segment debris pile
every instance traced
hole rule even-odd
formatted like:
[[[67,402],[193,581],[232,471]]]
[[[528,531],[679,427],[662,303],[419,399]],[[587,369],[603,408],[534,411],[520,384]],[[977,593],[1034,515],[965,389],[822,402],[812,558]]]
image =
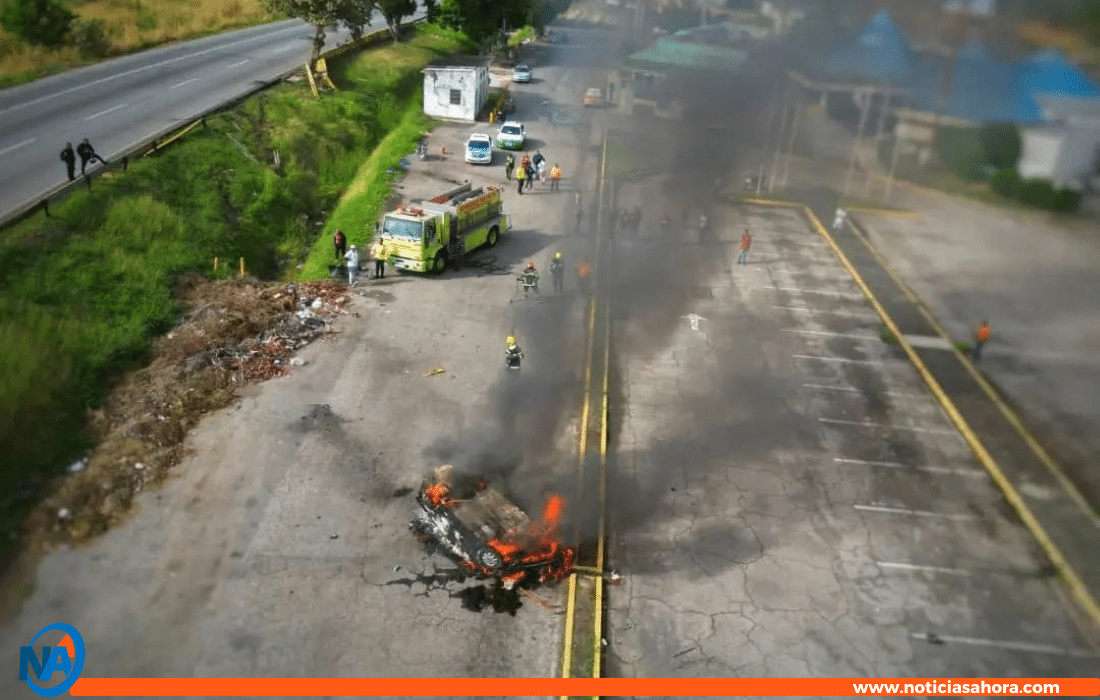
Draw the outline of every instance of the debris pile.
[[[306,364],[293,353],[331,331],[331,320],[346,312],[350,301],[345,285],[329,280],[299,284],[263,283],[252,280],[209,280],[198,275],[180,277],[175,292],[185,312],[174,328],[156,341],[149,364],[127,375],[113,390],[103,406],[91,412],[90,423],[97,447],[87,456],[71,465],[28,525],[30,538],[46,545],[78,541],[104,532],[128,511],[135,495],[151,484],[161,480],[185,454],[183,444],[188,432],[205,415],[230,404],[242,386],[287,374],[292,367]]]

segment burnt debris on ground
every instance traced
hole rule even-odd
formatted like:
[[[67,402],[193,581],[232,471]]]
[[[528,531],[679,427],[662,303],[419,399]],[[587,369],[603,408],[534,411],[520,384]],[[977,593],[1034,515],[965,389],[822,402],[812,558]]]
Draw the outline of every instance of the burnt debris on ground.
[[[148,365],[124,378],[102,407],[90,413],[96,448],[53,484],[38,485],[48,493],[25,527],[28,544],[50,548],[60,544],[77,543],[104,532],[128,512],[137,493],[160,480],[187,454],[183,446],[187,434],[204,415],[231,404],[241,387],[285,375],[305,362],[293,356],[300,348],[331,332],[330,320],[346,311],[351,298],[345,284],[327,281],[291,285],[243,280],[210,280],[194,274],[179,278],[175,291],[184,311],[178,325],[155,342]]]

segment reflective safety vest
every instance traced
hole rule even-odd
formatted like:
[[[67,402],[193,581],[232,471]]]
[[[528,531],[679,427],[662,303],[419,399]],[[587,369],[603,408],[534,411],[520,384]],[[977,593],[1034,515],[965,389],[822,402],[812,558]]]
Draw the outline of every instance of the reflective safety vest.
[[[990,336],[990,326],[987,324],[982,324],[979,328],[976,335],[978,341],[983,343],[988,341]]]
[[[747,232],[744,232],[741,238],[740,246],[741,250],[747,250],[750,248],[752,239],[751,235]]]
[[[555,180],[560,179],[562,174],[560,168],[555,167],[551,169],[550,177]]]
[[[588,265],[584,263],[580,263],[578,266],[578,275],[583,278],[588,276],[590,272],[590,269]]]

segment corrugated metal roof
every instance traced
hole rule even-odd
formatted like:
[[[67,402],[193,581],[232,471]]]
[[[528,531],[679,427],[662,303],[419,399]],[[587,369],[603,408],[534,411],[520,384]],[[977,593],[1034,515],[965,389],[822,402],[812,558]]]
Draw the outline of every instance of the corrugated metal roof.
[[[687,69],[717,71],[732,73],[740,72],[748,54],[743,50],[726,47],[678,40],[668,37],[661,37],[652,46],[629,57],[628,62],[654,67],[679,67]]]
[[[883,11],[876,14],[852,40],[838,47],[821,62],[815,72],[820,77],[827,77],[835,80],[885,82],[900,82],[910,79],[916,74],[918,65],[915,54],[889,12]]]

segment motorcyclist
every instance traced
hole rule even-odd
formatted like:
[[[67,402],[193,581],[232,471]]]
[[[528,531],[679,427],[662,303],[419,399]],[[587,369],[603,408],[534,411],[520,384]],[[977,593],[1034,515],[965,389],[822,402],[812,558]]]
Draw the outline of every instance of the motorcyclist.
[[[506,362],[509,367],[518,367],[519,363],[523,356],[523,352],[518,344],[514,335],[510,335],[505,338],[506,350]]]
[[[564,272],[563,255],[561,251],[557,251],[554,255],[550,265],[550,269],[552,276],[554,289],[555,293],[561,294],[563,291],[563,280]]]

